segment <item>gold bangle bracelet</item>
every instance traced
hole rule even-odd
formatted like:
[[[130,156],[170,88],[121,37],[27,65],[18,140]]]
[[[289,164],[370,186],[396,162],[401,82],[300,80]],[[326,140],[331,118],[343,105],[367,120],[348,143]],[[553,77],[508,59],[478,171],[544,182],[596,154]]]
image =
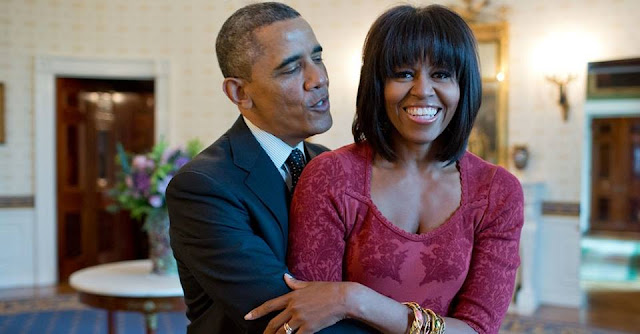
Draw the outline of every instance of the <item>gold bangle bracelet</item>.
[[[435,318],[432,329],[433,334],[443,334],[445,330],[445,322],[443,318],[431,310],[428,311],[431,312],[432,317]]]
[[[433,311],[430,309],[425,309],[425,311],[429,313],[431,319],[430,326],[430,333],[437,334],[439,334],[436,329],[437,314]]]
[[[423,315],[425,319],[423,326],[423,327],[421,330],[421,334],[431,334],[430,326],[431,320],[431,315],[424,309],[422,309]]]
[[[405,302],[401,304],[403,304],[407,306],[412,310],[414,315],[414,319],[411,325],[409,332],[409,334],[421,334],[421,329],[423,328],[424,324],[423,310],[420,306],[420,305],[414,302]]]
[[[445,321],[443,317],[438,316],[441,322],[441,326],[440,333],[438,334],[444,334],[445,332]]]

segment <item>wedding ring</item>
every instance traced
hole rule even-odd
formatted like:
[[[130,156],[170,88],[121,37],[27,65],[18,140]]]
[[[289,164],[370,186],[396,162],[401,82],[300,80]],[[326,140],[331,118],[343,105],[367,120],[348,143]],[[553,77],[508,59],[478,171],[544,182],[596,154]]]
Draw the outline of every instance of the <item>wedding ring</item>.
[[[289,322],[285,322],[283,326],[284,329],[286,334],[293,334],[294,331],[293,330],[288,323]]]

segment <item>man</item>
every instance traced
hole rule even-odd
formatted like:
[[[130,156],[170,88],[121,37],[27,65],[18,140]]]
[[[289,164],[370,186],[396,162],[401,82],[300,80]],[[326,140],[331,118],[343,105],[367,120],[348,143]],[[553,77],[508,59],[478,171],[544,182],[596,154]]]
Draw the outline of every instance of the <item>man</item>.
[[[322,60],[322,50],[310,26],[294,9],[280,3],[263,3],[246,6],[234,13],[223,25],[216,40],[216,51],[224,78],[223,91],[239,109],[241,116],[227,132],[182,169],[173,179],[166,191],[171,223],[170,234],[188,309],[187,316],[191,321],[187,333],[261,333],[271,316],[251,321],[242,319],[247,312],[266,301],[291,291],[283,280],[288,231],[288,202],[300,172],[305,162],[326,149],[303,141],[308,137],[326,131],[333,125],[329,107],[327,73]],[[353,332],[358,330],[355,325],[342,322],[326,330],[330,332]],[[285,325],[287,334],[293,331]]]

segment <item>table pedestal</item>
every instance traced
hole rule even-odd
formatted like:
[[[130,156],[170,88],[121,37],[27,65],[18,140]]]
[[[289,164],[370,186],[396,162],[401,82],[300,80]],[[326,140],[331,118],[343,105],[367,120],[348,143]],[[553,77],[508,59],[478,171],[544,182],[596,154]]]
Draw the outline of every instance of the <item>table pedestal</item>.
[[[185,311],[185,306],[183,297],[158,297],[154,298],[118,297],[100,295],[89,293],[79,292],[79,300],[83,303],[93,307],[100,308],[107,310],[108,324],[108,334],[115,334],[116,324],[115,311],[121,311],[138,312],[143,313],[145,318],[146,334],[155,334],[157,330],[157,312],[164,312]]]

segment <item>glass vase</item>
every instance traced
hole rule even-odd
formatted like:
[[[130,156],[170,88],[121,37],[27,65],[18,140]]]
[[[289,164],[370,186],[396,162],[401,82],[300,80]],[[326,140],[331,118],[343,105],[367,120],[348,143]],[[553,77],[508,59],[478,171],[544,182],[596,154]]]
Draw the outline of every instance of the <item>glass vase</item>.
[[[152,273],[159,275],[177,275],[177,265],[170,246],[169,229],[169,218],[167,208],[163,208],[152,211],[145,219],[143,228],[148,233],[149,247],[149,257],[152,262]]]

